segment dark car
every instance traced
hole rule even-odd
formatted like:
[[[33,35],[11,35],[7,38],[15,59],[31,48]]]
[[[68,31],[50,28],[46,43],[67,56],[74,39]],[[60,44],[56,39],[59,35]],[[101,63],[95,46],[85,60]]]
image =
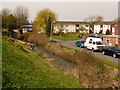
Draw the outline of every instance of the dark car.
[[[82,38],[84,35],[83,34],[79,34],[78,37],[78,38]]]
[[[120,56],[120,48],[119,48],[112,46],[106,46],[101,50],[103,50],[103,54],[106,55],[110,55],[114,57],[115,58]]]
[[[85,47],[84,43],[86,43],[82,40],[78,40],[77,42],[76,40],[76,44],[75,42],[76,46],[83,48],[84,47]]]

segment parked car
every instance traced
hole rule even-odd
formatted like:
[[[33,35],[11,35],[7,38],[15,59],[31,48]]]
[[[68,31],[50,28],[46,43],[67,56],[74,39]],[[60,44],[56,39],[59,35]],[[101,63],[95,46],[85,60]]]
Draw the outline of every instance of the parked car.
[[[75,45],[76,43],[76,47],[77,46],[82,48],[85,47],[84,42],[83,40],[80,40],[76,41]]]
[[[83,34],[79,34],[78,37],[78,38],[82,38],[84,35]]]
[[[85,45],[86,48],[91,50],[94,51],[98,50],[102,50],[105,45],[103,45],[103,43],[101,39],[99,38],[92,37],[88,37],[86,40]]]
[[[105,46],[102,51],[103,51],[103,55],[110,55],[114,57],[115,58],[119,56],[120,56],[120,48],[118,48],[114,46]]]

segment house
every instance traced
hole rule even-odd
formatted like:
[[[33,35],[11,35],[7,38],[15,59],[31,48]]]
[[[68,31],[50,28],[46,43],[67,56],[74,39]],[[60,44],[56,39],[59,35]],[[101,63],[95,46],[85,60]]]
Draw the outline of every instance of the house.
[[[111,26],[112,30],[111,28],[111,35],[104,35],[102,36],[103,42],[104,45],[111,46],[118,46],[120,49],[120,20],[119,22],[113,23]]]
[[[32,25],[23,25],[23,33],[32,31]]]
[[[112,21],[103,21],[105,22],[98,23],[94,25],[94,33],[100,33],[101,31],[102,34],[106,34],[107,29],[108,30],[111,31],[111,24],[114,22]]]
[[[89,24],[88,22],[80,21],[56,21],[56,23],[54,23],[53,32],[54,33],[62,32],[65,33],[72,32],[79,33],[77,32],[82,33],[83,32],[90,33],[90,29]],[[101,30],[103,34],[107,34],[106,33],[107,30],[111,30],[111,24],[114,22],[110,21],[104,21],[103,23],[99,23],[94,25],[94,33],[99,33]]]
[[[80,33],[85,32],[89,33],[89,24],[87,22],[79,21],[56,21],[56,22],[55,24],[54,22],[53,33],[57,33],[61,32],[66,33],[73,32],[75,33],[82,32]],[[81,30],[79,29],[82,28]]]

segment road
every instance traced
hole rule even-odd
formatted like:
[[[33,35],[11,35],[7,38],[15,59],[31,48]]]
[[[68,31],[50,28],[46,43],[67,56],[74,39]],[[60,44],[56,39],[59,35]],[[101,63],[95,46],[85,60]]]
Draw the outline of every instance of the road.
[[[114,63],[119,64],[119,62],[120,58],[113,58],[112,56],[104,55],[103,56],[102,52],[93,52],[89,50],[88,50],[85,48],[81,48],[76,46],[75,43],[77,40],[69,41],[64,41],[56,39],[51,39],[58,42],[56,43],[59,43],[61,45],[66,46],[70,48],[78,49],[79,50],[83,50],[88,52],[91,53],[96,57],[110,61]]]

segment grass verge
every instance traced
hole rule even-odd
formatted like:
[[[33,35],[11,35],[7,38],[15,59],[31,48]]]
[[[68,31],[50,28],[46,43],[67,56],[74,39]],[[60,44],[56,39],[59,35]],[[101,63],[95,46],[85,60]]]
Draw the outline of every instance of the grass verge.
[[[95,57],[97,58],[95,59],[103,63],[104,64],[105,64],[114,68],[116,68],[120,70],[120,65],[118,65],[110,61],[103,59]]]
[[[57,36],[52,36],[52,38],[53,38],[65,41],[74,40],[80,40],[80,38],[78,38],[78,35],[80,34],[70,34],[72,35],[67,34],[65,35],[59,36],[55,35]]]

